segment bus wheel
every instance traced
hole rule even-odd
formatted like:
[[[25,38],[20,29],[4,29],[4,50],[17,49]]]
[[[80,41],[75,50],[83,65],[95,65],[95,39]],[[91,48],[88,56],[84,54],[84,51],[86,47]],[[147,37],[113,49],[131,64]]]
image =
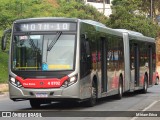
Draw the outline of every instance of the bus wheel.
[[[122,79],[121,77],[119,81],[118,94],[116,96],[117,99],[121,99],[122,98],[123,90],[123,84]]]
[[[156,81],[155,85],[158,85],[159,83],[159,79],[160,78],[156,77]]]
[[[41,102],[40,101],[35,99],[31,99],[30,102],[31,107],[34,108],[40,108]]]
[[[147,80],[148,81],[146,76],[145,75],[144,81],[144,85],[142,91],[142,93],[147,93],[148,84]]]
[[[91,107],[92,107],[96,104],[97,94],[97,90],[95,82],[93,80],[92,85],[92,89],[91,98],[89,98],[86,102],[86,106]]]

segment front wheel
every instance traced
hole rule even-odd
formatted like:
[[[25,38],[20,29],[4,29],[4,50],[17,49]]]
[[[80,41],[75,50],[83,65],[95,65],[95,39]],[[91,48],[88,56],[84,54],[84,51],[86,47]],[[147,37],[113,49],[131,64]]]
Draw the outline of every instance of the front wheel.
[[[155,85],[158,85],[159,83],[159,78],[157,76]]]
[[[93,80],[92,85],[92,92],[91,90],[92,94],[91,92],[91,98],[89,98],[86,102],[86,106],[91,107],[92,107],[96,104],[97,94],[97,88],[95,82]]]
[[[116,96],[117,99],[121,99],[122,98],[123,90],[123,83],[121,78],[119,81],[118,94]]]
[[[35,99],[31,99],[30,102],[31,107],[34,108],[40,108],[41,102],[40,101]]]
[[[142,93],[147,93],[148,83],[147,77],[145,76],[143,90],[142,88]]]

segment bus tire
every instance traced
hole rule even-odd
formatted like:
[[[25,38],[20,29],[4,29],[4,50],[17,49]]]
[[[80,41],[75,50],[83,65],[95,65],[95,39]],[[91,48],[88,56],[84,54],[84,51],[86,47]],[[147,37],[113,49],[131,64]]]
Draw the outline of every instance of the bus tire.
[[[118,88],[118,95],[117,93],[116,98],[120,100],[122,98],[123,92],[123,84],[121,76],[120,78]]]
[[[146,76],[146,74],[144,78],[144,83],[142,91],[142,93],[145,93],[143,94],[147,93],[148,84],[148,80]]]
[[[97,87],[94,81],[92,83],[92,91],[91,96],[86,102],[86,106],[88,107],[92,107],[96,104],[97,94]]]
[[[40,108],[41,102],[40,101],[35,99],[31,99],[30,102],[31,107],[34,108]]]
[[[160,78],[156,77],[156,81],[155,85],[158,85],[159,83],[159,79]]]

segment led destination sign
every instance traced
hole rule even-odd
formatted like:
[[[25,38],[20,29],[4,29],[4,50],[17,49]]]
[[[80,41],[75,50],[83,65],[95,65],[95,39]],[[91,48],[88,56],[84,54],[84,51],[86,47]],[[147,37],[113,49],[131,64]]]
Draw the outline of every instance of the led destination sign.
[[[25,32],[30,31],[75,31],[76,29],[76,23],[25,23],[21,24],[16,24],[15,29],[17,31],[27,31]]]

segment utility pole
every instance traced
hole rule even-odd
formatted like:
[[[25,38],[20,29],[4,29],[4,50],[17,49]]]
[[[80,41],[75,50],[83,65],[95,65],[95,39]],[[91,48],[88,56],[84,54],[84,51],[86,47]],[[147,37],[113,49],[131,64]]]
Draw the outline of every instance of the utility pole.
[[[103,0],[103,14],[105,14],[105,0]]]
[[[150,16],[152,20],[153,18],[153,0],[150,0]]]

